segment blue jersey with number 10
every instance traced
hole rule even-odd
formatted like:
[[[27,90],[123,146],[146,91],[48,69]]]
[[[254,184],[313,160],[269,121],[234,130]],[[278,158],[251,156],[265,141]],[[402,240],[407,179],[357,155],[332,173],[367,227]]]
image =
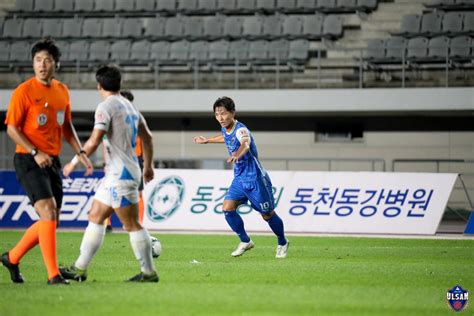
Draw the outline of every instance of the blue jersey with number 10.
[[[230,155],[238,151],[241,145],[241,140],[245,138],[249,138],[250,150],[234,164],[234,176],[244,179],[254,179],[258,177],[264,176],[265,172],[262,167],[258,159],[258,154],[256,145],[252,135],[245,125],[240,122],[236,121],[231,132],[227,132],[225,128],[222,128],[221,131],[224,137],[224,140]]]

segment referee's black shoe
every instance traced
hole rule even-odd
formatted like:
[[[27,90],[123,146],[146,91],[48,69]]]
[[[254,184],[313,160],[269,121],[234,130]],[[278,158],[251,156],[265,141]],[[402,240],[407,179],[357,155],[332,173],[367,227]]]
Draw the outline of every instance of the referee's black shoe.
[[[1,254],[1,260],[3,265],[9,270],[11,279],[13,283],[24,283],[24,279],[19,269],[19,264],[12,264],[9,259],[9,254],[8,252]]]
[[[70,283],[69,281],[64,278],[63,277],[61,274],[59,274],[48,280],[47,284],[50,285],[64,284],[69,285]]]

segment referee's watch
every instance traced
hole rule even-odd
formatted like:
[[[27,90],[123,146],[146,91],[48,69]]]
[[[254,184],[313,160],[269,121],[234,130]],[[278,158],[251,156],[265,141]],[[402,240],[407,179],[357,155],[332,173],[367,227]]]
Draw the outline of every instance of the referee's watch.
[[[30,152],[30,153],[34,158],[38,153],[38,152],[37,148],[33,148]]]

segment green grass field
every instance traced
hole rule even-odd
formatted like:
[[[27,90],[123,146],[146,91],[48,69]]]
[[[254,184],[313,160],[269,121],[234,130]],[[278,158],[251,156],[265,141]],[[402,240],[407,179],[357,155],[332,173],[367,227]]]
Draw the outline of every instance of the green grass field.
[[[78,315],[316,315],[450,315],[455,313],[448,308],[445,298],[447,289],[458,284],[474,293],[474,240],[434,240],[322,237],[290,237],[291,243],[288,257],[282,260],[275,259],[275,238],[271,236],[253,236],[256,247],[238,259],[229,255],[238,242],[234,236],[202,235],[155,235],[161,240],[163,247],[162,256],[155,261],[161,277],[159,284],[130,284],[122,281],[140,271],[132,253],[127,234],[115,233],[106,236],[103,247],[90,266],[88,280],[83,283],[73,283],[69,286],[47,286],[46,273],[38,246],[22,259],[21,268],[27,284],[11,284],[6,268],[0,266],[0,316],[27,315],[31,316]],[[58,262],[69,264],[77,257],[83,232],[58,232]],[[19,240],[22,232],[0,231],[0,251],[6,251]],[[474,315],[474,307],[472,302],[464,314]]]

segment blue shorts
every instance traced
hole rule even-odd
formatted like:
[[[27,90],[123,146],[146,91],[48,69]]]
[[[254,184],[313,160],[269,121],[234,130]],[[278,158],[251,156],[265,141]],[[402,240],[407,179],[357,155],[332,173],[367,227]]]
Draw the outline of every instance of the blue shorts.
[[[264,214],[274,210],[275,206],[275,202],[272,190],[272,184],[267,172],[264,177],[259,177],[249,180],[238,177],[235,177],[225,197],[225,200],[230,200],[239,201],[243,203],[250,201],[251,207],[260,213]]]

